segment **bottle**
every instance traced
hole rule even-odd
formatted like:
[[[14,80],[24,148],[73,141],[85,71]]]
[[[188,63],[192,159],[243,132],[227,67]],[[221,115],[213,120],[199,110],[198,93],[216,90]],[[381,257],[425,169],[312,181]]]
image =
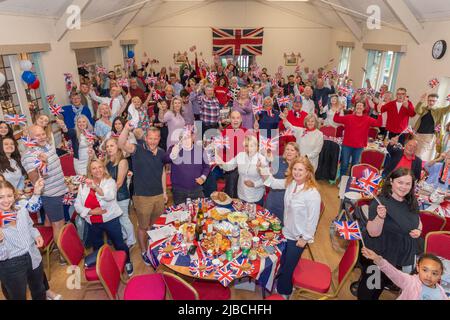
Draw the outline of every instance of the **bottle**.
[[[240,229],[239,225],[235,222],[233,226],[232,233],[232,244],[231,248],[234,253],[239,251],[240,249],[240,240],[239,242],[240,234]]]
[[[204,216],[203,212],[202,205],[203,204],[199,203],[199,208],[197,213],[196,222],[195,233],[197,241],[201,241],[203,230],[202,225]]]

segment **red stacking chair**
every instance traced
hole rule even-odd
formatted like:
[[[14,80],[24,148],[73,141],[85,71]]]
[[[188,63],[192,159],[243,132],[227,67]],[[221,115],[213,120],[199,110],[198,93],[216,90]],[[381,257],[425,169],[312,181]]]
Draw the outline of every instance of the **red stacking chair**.
[[[369,129],[368,138],[377,139],[377,137],[379,133],[379,129],[375,127],[370,127]]]
[[[337,131],[335,127],[331,126],[322,126],[320,129],[324,136],[331,137],[336,137],[337,135]]]
[[[419,214],[420,216],[420,220],[422,223],[422,232],[421,236],[426,239],[427,234],[431,232],[444,230],[443,229],[446,222],[445,218],[442,217],[432,212],[424,210],[421,210]]]
[[[378,174],[379,174],[379,170],[371,165],[367,164],[356,164],[358,165],[354,165],[351,170],[351,177],[360,178],[363,176],[363,171],[366,169],[368,169],[377,173]]]
[[[113,252],[108,245],[104,244],[100,249],[97,255],[96,268],[96,272],[103,287],[111,300],[118,300],[118,291],[121,280],[121,273],[114,259]]]
[[[325,205],[322,199],[321,201],[320,210],[320,214],[319,218],[318,223],[319,224],[321,220],[325,210]],[[310,245],[311,244],[307,244],[306,247],[312,260],[315,261]]]
[[[64,176],[72,176],[76,175],[75,169],[74,166],[74,159],[72,154],[66,154],[62,156],[61,155],[60,160],[62,169]]]
[[[332,275],[333,273],[329,267],[325,264],[306,259],[300,259],[294,272],[293,277],[293,283],[295,288],[299,290],[298,293],[301,297],[302,293],[310,294],[322,300],[332,298],[336,298],[351,274],[358,260],[359,242],[355,240],[350,241],[346,250],[337,268],[338,272],[337,286],[335,289],[332,281]],[[331,286],[333,289],[331,293],[328,293]]]
[[[160,273],[151,274],[141,275],[135,276],[130,279],[127,284],[124,291],[124,300],[165,300],[166,290],[165,281],[164,283],[163,277]]]
[[[450,232],[444,231],[439,231],[433,232],[428,233],[425,239],[425,253],[431,253],[446,259],[450,261]]]
[[[62,229],[58,238],[57,244],[61,254],[69,265],[76,266],[80,266],[80,262],[84,271],[84,275],[87,282],[87,285],[83,292],[82,298],[84,298],[86,291],[101,290],[99,278],[97,274],[95,266],[85,268],[83,263],[81,263],[85,255],[85,249],[74,225],[68,222]],[[114,251],[113,253],[117,266],[120,271],[120,275],[124,272],[126,260],[126,253],[123,251]]]
[[[278,294],[274,294],[272,295],[271,295],[264,299],[265,300],[287,300],[284,297]]]
[[[378,169],[379,170],[381,170],[383,166],[385,160],[386,154],[380,151],[376,150],[363,150],[361,154],[361,159],[360,163],[363,164],[367,164],[372,166]]]
[[[50,226],[36,226],[36,228],[40,233],[43,239],[44,243],[42,247],[40,249],[44,254],[46,258],[47,270],[47,277],[49,281],[51,278],[51,272],[50,255],[53,248],[55,244],[54,239],[53,232],[53,228]]]

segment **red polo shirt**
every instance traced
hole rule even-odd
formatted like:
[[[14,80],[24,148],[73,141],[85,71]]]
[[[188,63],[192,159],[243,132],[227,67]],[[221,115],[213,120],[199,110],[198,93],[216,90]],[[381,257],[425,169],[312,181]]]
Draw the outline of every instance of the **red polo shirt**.
[[[412,164],[415,159],[415,155],[412,156],[414,157],[408,158],[404,153],[401,159],[394,170],[395,170],[399,168],[406,168],[411,170],[412,168]]]

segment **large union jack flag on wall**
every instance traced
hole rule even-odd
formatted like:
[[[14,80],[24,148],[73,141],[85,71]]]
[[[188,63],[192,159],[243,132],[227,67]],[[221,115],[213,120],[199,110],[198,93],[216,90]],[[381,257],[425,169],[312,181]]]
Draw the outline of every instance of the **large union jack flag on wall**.
[[[212,28],[213,40],[213,54],[216,54],[220,56],[229,55],[262,55],[263,35],[263,28],[251,29],[220,29]]]

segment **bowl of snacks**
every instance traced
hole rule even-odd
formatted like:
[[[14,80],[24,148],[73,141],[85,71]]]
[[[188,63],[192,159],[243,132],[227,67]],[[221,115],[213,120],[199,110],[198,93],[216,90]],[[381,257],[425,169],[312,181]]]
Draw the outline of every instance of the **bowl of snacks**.
[[[221,205],[228,205],[232,203],[232,199],[226,193],[222,192],[216,192],[218,191],[214,192],[213,192],[210,197],[216,204]]]
[[[248,215],[244,213],[240,212],[233,212],[229,214],[228,215],[227,219],[232,223],[236,223],[240,224],[241,223],[245,223],[248,219]]]

